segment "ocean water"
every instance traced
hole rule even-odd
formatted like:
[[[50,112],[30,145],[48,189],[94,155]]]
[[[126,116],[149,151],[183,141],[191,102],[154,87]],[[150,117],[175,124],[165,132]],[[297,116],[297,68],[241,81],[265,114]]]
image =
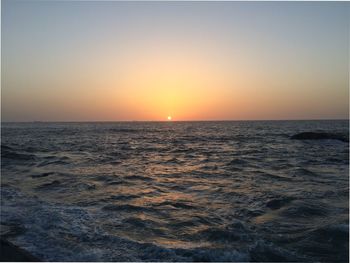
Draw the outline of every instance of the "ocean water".
[[[3,236],[44,261],[333,261],[348,261],[349,252],[349,143],[335,140],[290,140],[291,135],[305,131],[321,131],[349,133],[349,121],[244,121],[238,122],[157,122],[83,123],[3,123],[1,131],[1,231]]]

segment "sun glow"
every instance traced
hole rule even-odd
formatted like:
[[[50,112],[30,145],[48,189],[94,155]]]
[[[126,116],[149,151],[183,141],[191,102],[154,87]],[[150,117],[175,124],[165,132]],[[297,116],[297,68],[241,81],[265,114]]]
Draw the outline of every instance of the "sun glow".
[[[125,113],[133,117],[127,117],[142,120],[172,121],[171,113],[176,112],[176,120],[187,120],[200,119],[204,114],[207,118],[211,118],[218,110],[222,109],[221,105],[231,96],[222,90],[228,86],[225,68],[212,66],[218,64],[216,58],[207,55],[199,49],[192,48],[188,45],[186,49],[179,44],[165,43],[167,45],[153,44],[158,47],[155,51],[151,48],[143,48],[122,58],[122,67],[119,67],[122,73],[118,74],[118,78],[114,79],[114,77],[108,81],[104,77],[104,82],[110,83],[110,90],[113,91],[113,101],[119,101],[118,106],[121,110],[115,109],[113,112]],[[162,112],[166,112],[169,114],[162,117]],[[175,46],[173,50],[168,50],[170,46]],[[235,104],[230,101],[229,105]],[[232,75],[231,70],[228,74]]]

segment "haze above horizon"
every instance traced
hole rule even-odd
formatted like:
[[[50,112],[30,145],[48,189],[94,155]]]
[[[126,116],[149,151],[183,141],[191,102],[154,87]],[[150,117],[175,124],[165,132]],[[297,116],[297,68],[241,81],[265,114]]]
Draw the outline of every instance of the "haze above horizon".
[[[350,6],[348,2],[152,2],[2,1],[2,86],[1,113],[2,121],[181,121],[335,119],[349,119],[349,36]]]

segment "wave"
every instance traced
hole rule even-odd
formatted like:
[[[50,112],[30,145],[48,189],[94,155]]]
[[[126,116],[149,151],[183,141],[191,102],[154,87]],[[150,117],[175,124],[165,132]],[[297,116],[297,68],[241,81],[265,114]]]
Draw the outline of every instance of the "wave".
[[[240,251],[233,249],[228,250],[217,248],[219,249],[211,248],[197,248],[191,249],[175,248],[167,248],[147,243],[139,244],[138,248],[141,252],[138,258],[138,261],[157,262],[161,261],[172,262],[172,261],[179,262],[246,262],[250,260],[249,254],[245,251]]]
[[[157,206],[171,206],[175,208],[184,209],[195,209],[195,206],[182,202],[165,201],[157,204],[155,205]]]
[[[250,240],[251,238],[249,234],[245,233],[241,233],[237,231],[233,231],[228,229],[215,228],[211,228],[202,231],[197,234],[201,237],[206,239],[210,241],[222,242],[224,243],[229,242],[233,242],[245,240]]]
[[[296,245],[297,249],[302,253],[309,256],[311,258],[316,257],[320,258],[320,262],[345,262],[349,257],[349,227],[348,222],[342,223],[329,224],[313,230],[306,233],[303,237]],[[326,243],[322,242],[327,239]],[[322,249],[322,253],[320,253],[320,249]]]
[[[141,196],[137,195],[134,195],[130,194],[128,195],[115,195],[108,198],[108,200],[124,201],[138,198]]]
[[[186,148],[182,147],[177,147],[179,148],[174,148],[171,150],[169,151],[172,153],[186,153],[195,152],[195,150],[194,149],[190,147]]]
[[[296,179],[285,176],[278,175],[264,172],[260,172],[258,173],[259,175],[259,179],[260,177],[267,178],[268,178],[272,180],[285,181],[290,182],[288,181],[293,181]]]
[[[149,177],[137,175],[130,175],[132,176],[127,176],[123,177],[124,179],[129,180],[135,180],[148,181],[152,181],[153,179]]]
[[[266,208],[267,207],[274,210],[279,209],[284,206],[288,204],[295,199],[291,197],[284,197],[282,198],[273,199],[269,200],[266,204]]]
[[[34,178],[40,178],[49,176],[55,174],[54,172],[43,172],[45,173],[34,174],[30,177]]]
[[[81,191],[89,191],[94,190],[98,187],[94,184],[92,183],[79,183],[74,187],[78,190]]]
[[[177,158],[169,158],[168,160],[159,162],[159,163],[166,164],[172,164],[172,165],[184,163]]]
[[[62,182],[58,180],[53,180],[55,181],[50,181],[52,182],[42,184],[36,187],[37,190],[47,190],[54,189],[58,187],[62,187]]]
[[[299,176],[313,176],[315,177],[320,176],[318,174],[313,172],[308,169],[304,168],[299,168],[301,167],[297,168],[296,168],[292,170],[292,173]]]
[[[116,185],[125,184],[125,182],[123,181],[119,181],[113,180],[115,181],[107,181],[106,184],[111,185]]]
[[[225,165],[230,166],[238,166],[236,165],[240,166],[247,165],[248,163],[246,160],[242,159],[234,159],[232,160]]]
[[[157,232],[161,231],[160,230],[159,228],[160,224],[152,220],[148,219],[142,219],[138,217],[130,217],[123,220],[122,219],[122,223],[125,223],[131,225],[135,227],[145,228],[148,227],[152,229],[157,228]]]
[[[210,227],[196,233],[197,236],[223,245],[230,244],[231,248],[213,248],[209,247],[189,248],[168,248],[158,245],[133,241],[129,239],[107,234],[100,226],[100,222],[85,210],[80,207],[56,205],[32,200],[6,187],[3,191],[12,196],[3,208],[5,212],[5,219],[14,222],[16,217],[19,222],[28,224],[30,222],[31,228],[20,231],[19,236],[12,240],[18,245],[26,249],[42,260],[49,261],[141,261],[215,261],[227,262],[264,261],[274,262],[289,261],[311,261],[308,257],[299,255],[291,250],[287,250],[275,244],[257,238],[257,233],[240,220],[235,220],[225,227]],[[331,240],[331,245],[337,248],[338,253],[333,259],[344,259],[347,252],[348,224],[333,224],[308,232],[304,238],[305,244],[304,253],[312,258],[312,251],[321,246],[324,239]],[[164,235],[160,224],[153,220],[136,217],[129,217],[121,221],[126,228],[130,227],[144,229],[153,228],[155,235]],[[105,211],[125,211],[129,212],[136,211],[146,211],[142,208],[129,205],[116,205]],[[6,213],[11,207],[14,202],[25,210],[17,210],[17,215]],[[48,231],[53,234],[49,237],[47,235]],[[105,215],[101,219],[106,220]]]
[[[221,249],[209,249],[201,248],[184,250],[186,249],[168,249],[157,247],[147,247],[142,255],[146,255],[140,258],[143,260],[150,261],[170,261],[170,260],[183,262],[187,262],[191,261],[196,262],[247,262],[250,258],[248,253],[244,251],[240,251],[233,249],[229,250]],[[165,254],[167,257],[162,256]]]
[[[112,128],[108,130],[109,132],[114,133],[132,133],[147,132],[147,130],[140,129],[124,128]]]
[[[294,252],[275,245],[273,243],[262,240],[257,240],[254,244],[249,247],[249,249],[250,261],[255,262],[302,262],[309,261],[311,260]]]
[[[311,217],[324,216],[328,215],[330,211],[326,205],[322,203],[314,202],[316,201],[310,202],[297,200],[293,202],[292,202],[290,206],[283,210],[282,210],[281,214],[286,217],[290,218]]]
[[[131,211],[140,212],[144,211],[144,212],[152,210],[151,208],[143,207],[134,205],[126,204],[118,205],[114,204],[110,204],[102,207],[102,210],[107,211]]]
[[[252,122],[246,123],[224,122],[220,123],[122,124],[63,124],[48,124],[28,127],[15,124],[21,129],[6,129],[2,134],[1,223],[8,226],[12,224],[23,228],[23,232],[14,230],[9,238],[21,247],[26,248],[44,261],[247,261],[304,261],[315,262],[347,260],[348,250],[348,171],[349,144],[335,141],[313,142],[300,142],[289,139],[289,135],[318,126],[332,130],[335,123],[313,122]]]
[[[1,145],[1,157],[4,159],[10,159],[20,161],[31,161],[36,160],[36,156],[33,154],[22,153],[19,151],[15,150],[15,149],[5,145]]]
[[[48,160],[43,161],[38,164],[37,163],[37,167],[51,166],[54,165],[56,166],[67,165],[71,163],[69,157],[64,156],[62,157],[55,157],[53,158],[49,157]]]

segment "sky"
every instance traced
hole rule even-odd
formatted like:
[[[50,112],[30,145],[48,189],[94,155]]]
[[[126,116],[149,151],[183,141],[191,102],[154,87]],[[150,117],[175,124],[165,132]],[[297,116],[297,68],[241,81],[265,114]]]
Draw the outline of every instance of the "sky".
[[[4,0],[1,9],[1,121],[162,121],[171,116],[173,120],[255,120],[294,119],[349,119],[349,40],[350,2],[168,2],[28,1]]]

